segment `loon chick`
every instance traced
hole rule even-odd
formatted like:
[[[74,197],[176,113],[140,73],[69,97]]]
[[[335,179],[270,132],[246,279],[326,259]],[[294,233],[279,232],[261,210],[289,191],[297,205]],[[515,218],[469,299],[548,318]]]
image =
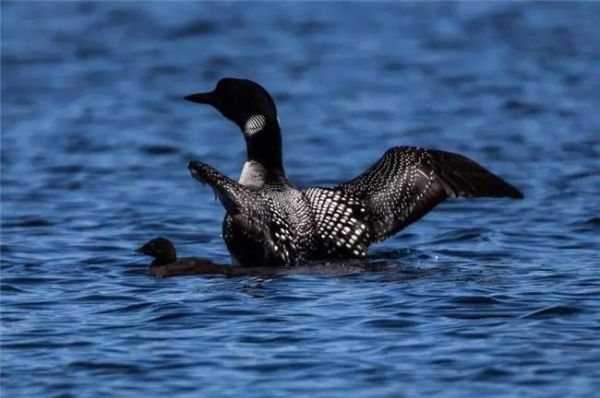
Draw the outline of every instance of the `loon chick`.
[[[223,226],[223,237],[234,261],[243,265],[293,265],[306,260],[325,259],[364,258],[370,244],[386,239],[423,216],[439,203],[448,198],[465,197],[497,197],[524,198],[519,190],[466,157],[454,153],[415,147],[393,147],[360,176],[336,186],[297,189],[288,182],[283,168],[281,134],[275,103],[267,91],[257,83],[245,79],[225,78],[219,81],[213,91],[185,96],[188,101],[211,105],[239,127],[246,141],[247,157],[239,181],[234,181],[205,163],[194,161],[187,164],[192,176],[201,182],[210,185],[226,210]]]
[[[150,240],[145,244],[137,249],[136,252],[150,256],[154,258],[150,266],[149,273],[156,277],[162,277],[186,275],[198,274],[205,275],[224,275],[230,277],[249,275],[260,276],[274,276],[273,269],[262,269],[255,267],[250,268],[240,267],[229,267],[213,263],[207,260],[192,258],[183,258],[177,259],[175,247],[170,240],[162,237],[158,237]]]
[[[170,240],[162,237],[158,237],[153,239],[136,249],[136,253],[144,254],[153,257],[154,259],[151,264],[151,267],[159,267],[174,263],[177,261],[176,251],[174,246]]]

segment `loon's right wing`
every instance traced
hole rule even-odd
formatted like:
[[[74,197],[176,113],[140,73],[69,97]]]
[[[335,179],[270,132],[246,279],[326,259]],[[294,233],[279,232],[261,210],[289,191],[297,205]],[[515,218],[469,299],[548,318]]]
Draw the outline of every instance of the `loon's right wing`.
[[[520,191],[473,161],[461,155],[437,150],[432,150],[414,147],[395,147],[388,150],[380,159],[361,175],[347,182],[333,188],[357,199],[366,210],[366,223],[370,231],[371,242],[380,241],[392,235],[423,216],[439,203],[447,198],[464,197],[499,197],[524,198]]]

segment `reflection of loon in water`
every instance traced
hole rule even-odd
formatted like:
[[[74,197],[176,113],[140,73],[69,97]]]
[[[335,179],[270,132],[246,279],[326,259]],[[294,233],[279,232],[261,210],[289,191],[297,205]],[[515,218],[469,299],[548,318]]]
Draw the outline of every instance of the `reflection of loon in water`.
[[[191,101],[211,105],[240,127],[246,142],[247,158],[239,182],[235,182],[204,162],[192,161],[188,166],[194,178],[211,186],[227,211],[223,224],[223,236],[234,261],[246,266],[261,265],[293,265],[313,259],[332,259],[365,258],[369,245],[387,238],[420,218],[445,199],[459,197],[499,197],[522,198],[522,194],[514,187],[466,157],[448,152],[411,147],[395,147],[390,149],[363,174],[349,181],[331,188],[317,187],[299,190],[289,184],[283,166],[280,128],[275,104],[268,92],[258,84],[248,80],[227,78],[219,81],[215,89],[209,93],[193,94],[185,98]]]

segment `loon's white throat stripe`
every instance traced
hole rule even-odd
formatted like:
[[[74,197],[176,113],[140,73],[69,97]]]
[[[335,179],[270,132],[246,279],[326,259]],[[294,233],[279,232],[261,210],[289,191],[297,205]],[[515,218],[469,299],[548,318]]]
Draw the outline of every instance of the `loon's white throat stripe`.
[[[266,119],[264,115],[256,114],[249,117],[244,127],[244,132],[249,135],[253,135],[260,131],[264,128],[266,123]]]
[[[263,166],[259,163],[255,161],[251,160],[245,163],[243,167],[241,175],[240,174],[239,184],[249,186],[259,186],[263,185],[265,180],[266,172]]]

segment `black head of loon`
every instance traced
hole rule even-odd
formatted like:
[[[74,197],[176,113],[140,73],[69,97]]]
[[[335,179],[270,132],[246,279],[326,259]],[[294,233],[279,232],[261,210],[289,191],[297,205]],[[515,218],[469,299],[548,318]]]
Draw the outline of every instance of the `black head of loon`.
[[[223,116],[237,124],[244,133],[251,135],[257,128],[270,122],[277,123],[277,112],[275,104],[269,93],[260,85],[252,81],[246,79],[228,78],[222,78],[217,84],[214,90],[209,92],[192,94],[183,98],[192,102],[211,105],[219,111]],[[251,121],[254,122],[252,126],[247,126]]]
[[[270,94],[260,85],[250,80],[233,78],[222,78],[217,84],[213,91],[188,95],[184,98],[192,102],[211,105],[219,111],[223,116],[232,121],[240,128],[246,141],[247,153],[247,164],[240,180],[243,185],[246,181],[251,185],[270,183],[276,184],[287,183],[283,169],[281,135],[276,106]]]

